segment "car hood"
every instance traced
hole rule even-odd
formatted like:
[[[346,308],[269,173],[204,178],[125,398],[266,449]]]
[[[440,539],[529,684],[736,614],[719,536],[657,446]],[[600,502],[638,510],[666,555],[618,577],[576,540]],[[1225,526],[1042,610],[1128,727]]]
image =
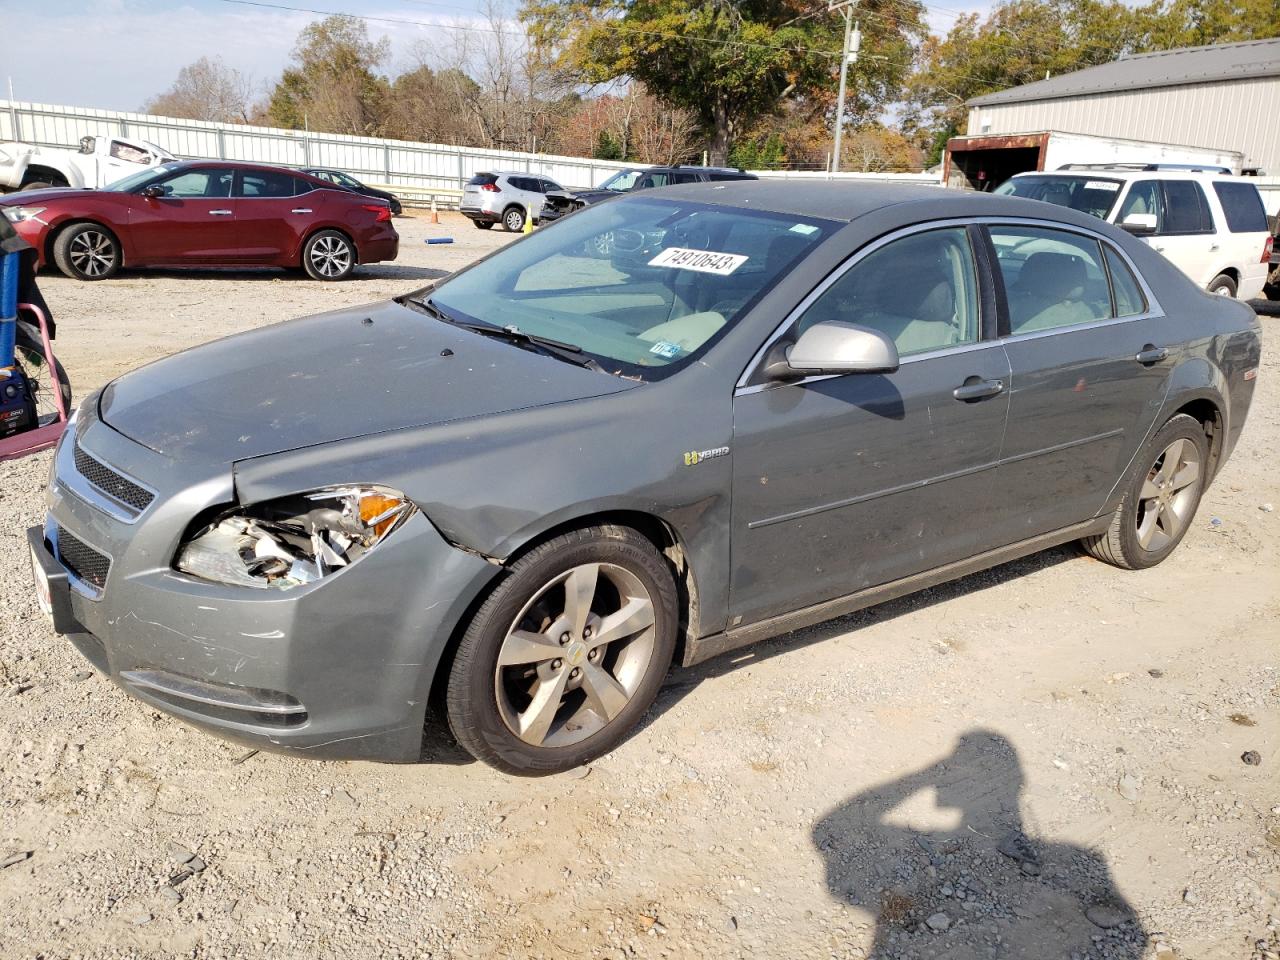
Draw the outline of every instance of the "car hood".
[[[563,191],[548,191],[547,196],[553,196],[579,200],[589,205],[607,199],[623,195],[619,192],[607,190],[565,190]]]
[[[91,194],[102,192],[85,188],[69,187],[49,187],[40,189],[20,191],[2,196],[0,196],[0,205],[17,206],[32,206],[53,201],[64,200],[73,197],[81,197]]]
[[[391,301],[281,323],[207,344],[153,363],[114,380],[103,392],[98,415],[114,430],[170,458],[225,463],[346,439],[619,392],[635,384],[458,328]]]

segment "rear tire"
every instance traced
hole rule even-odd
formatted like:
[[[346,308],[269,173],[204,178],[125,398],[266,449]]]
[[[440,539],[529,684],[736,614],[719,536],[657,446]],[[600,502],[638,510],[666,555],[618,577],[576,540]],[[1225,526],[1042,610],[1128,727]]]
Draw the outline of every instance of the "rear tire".
[[[1080,540],[1083,549],[1094,558],[1124,569],[1145,569],[1160,563],[1172,552],[1190,527],[1208,478],[1208,442],[1203,426],[1191,416],[1179,414],[1171,419],[1147,441],[1135,462],[1136,469],[1106,533]]]
[[[1208,293],[1236,298],[1238,289],[1235,280],[1230,276],[1226,274],[1220,274],[1206,287]]]
[[[472,221],[474,226],[478,229],[484,230],[488,230],[492,228],[494,224],[492,221]]]
[[[312,279],[331,282],[344,280],[352,274],[358,259],[356,249],[351,240],[337,230],[321,230],[309,237],[304,245],[302,255],[302,267]]]
[[[538,546],[516,562],[478,610],[464,632],[450,669],[445,701],[448,724],[458,742],[477,759],[509,774],[532,776],[554,774],[581,765],[616,747],[652,704],[673,658],[678,620],[676,584],[665,560],[648,540],[631,528],[603,525],[567,533]]]
[[[122,263],[122,251],[119,241],[105,226],[91,222],[72,224],[57,235],[53,248],[54,260],[60,271],[67,276],[82,281],[95,281],[109,279],[117,273]]]
[[[42,181],[31,181],[25,183],[19,188],[19,192],[25,191],[51,188],[53,184]]]

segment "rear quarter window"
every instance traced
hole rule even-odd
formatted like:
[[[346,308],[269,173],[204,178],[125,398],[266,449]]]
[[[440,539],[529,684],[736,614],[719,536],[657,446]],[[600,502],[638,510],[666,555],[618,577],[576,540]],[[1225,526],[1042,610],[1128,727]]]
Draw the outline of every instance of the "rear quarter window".
[[[1224,212],[1228,230],[1233,233],[1244,233],[1267,232],[1268,228],[1265,210],[1261,197],[1255,185],[1248,183],[1226,182],[1215,182],[1213,186]]]

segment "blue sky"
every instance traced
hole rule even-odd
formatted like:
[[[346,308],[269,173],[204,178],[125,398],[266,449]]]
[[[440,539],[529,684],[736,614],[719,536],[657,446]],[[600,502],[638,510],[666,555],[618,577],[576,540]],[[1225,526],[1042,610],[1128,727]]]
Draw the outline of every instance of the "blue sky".
[[[6,43],[0,61],[0,84],[10,79],[17,100],[123,110],[138,110],[145,100],[169,87],[181,67],[203,56],[216,56],[249,76],[264,91],[272,85],[287,61],[299,30],[319,15],[212,0],[191,0],[176,3],[159,0],[41,0],[0,0],[0,35],[24,38],[21,43]],[[368,22],[371,37],[388,36],[392,42],[391,72],[412,64],[414,47],[422,42],[447,43],[451,32],[438,25],[478,20],[482,0],[262,0],[275,5],[412,21],[422,24]],[[954,11],[970,8],[985,9],[991,2],[952,0],[950,7],[933,7],[929,16],[935,30],[943,33],[954,21]],[[0,97],[8,97],[8,85],[0,86]]]

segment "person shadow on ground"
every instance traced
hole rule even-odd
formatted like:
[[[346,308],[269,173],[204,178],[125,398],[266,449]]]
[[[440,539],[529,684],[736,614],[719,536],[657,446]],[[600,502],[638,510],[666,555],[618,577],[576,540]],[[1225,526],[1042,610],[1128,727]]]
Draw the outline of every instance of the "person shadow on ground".
[[[991,730],[973,730],[962,736],[952,754],[920,770],[852,797],[815,824],[812,839],[825,860],[827,885],[834,896],[871,913],[877,922],[871,960],[990,960],[1139,960],[1148,940],[1136,914],[1116,889],[1104,857],[1094,850],[1027,835],[1019,804],[1024,778],[1016,752],[1007,739]],[[929,802],[928,791],[936,795],[936,806]]]

